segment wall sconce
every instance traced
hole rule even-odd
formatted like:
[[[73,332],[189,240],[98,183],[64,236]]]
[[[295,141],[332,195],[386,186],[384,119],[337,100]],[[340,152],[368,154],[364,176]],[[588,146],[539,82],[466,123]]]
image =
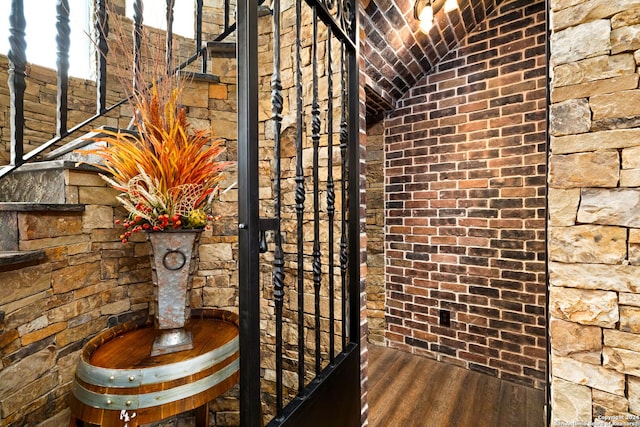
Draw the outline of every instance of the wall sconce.
[[[444,8],[444,12],[448,13],[458,8],[457,0],[416,0],[414,4],[414,18],[420,22],[420,30],[426,33],[429,32],[433,25],[434,19],[434,15]]]

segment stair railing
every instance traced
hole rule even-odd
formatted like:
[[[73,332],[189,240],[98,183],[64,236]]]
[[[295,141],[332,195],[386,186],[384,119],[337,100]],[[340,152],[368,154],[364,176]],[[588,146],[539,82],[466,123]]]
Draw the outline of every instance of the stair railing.
[[[107,82],[107,64],[109,24],[107,8],[107,0],[96,0],[94,26],[96,38],[96,47],[101,54],[97,55],[96,80],[96,114],[73,127],[68,127],[68,100],[70,32],[69,21],[69,0],[57,0],[56,6],[57,80],[56,136],[25,154],[24,131],[25,126],[24,103],[26,84],[26,68],[27,64],[25,35],[26,25],[23,0],[11,0],[11,7],[9,19],[9,58],[8,81],[10,96],[10,157],[8,165],[0,166],[0,179],[24,164],[38,160],[41,154],[74,133],[127,102],[128,98],[123,99],[111,106],[106,106]],[[195,0],[196,18],[195,53],[177,67],[173,67],[173,7],[175,0],[166,0],[167,35],[166,40],[166,60],[167,74],[172,74],[185,68],[201,58],[201,73],[207,73],[207,51],[202,42],[203,0]],[[134,0],[133,58],[133,82],[138,81],[136,75],[140,70],[140,54],[143,0]],[[222,41],[235,31],[236,23],[230,23],[231,17],[230,0],[224,0],[225,14],[224,31],[213,41]]]

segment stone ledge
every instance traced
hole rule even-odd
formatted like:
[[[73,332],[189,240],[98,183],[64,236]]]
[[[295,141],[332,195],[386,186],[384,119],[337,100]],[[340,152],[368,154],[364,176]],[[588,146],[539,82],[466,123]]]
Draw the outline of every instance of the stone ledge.
[[[5,266],[14,265],[36,261],[44,258],[44,251],[40,250],[34,250],[32,251],[0,251],[0,267]]]
[[[0,211],[19,212],[83,212],[85,209],[85,205],[79,204],[53,204],[41,203],[19,202],[0,202]]]

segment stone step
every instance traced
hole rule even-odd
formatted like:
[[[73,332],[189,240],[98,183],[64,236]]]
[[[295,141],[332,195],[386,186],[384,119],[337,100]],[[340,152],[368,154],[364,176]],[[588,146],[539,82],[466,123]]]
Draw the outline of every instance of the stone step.
[[[236,58],[236,43],[231,42],[210,41],[206,43],[207,53],[209,58]]]
[[[18,217],[20,213],[28,213],[75,212],[81,212],[85,209],[84,205],[74,204],[47,204],[33,203],[11,202],[0,202],[0,267],[15,265],[37,261],[44,257],[44,252],[40,250],[22,251],[19,248],[19,240]]]
[[[43,204],[63,204],[76,202],[72,196],[66,192],[69,179],[69,171],[75,170],[79,171],[94,172],[99,171],[95,166],[71,160],[52,160],[25,164],[14,171],[0,179],[0,202],[17,202]]]

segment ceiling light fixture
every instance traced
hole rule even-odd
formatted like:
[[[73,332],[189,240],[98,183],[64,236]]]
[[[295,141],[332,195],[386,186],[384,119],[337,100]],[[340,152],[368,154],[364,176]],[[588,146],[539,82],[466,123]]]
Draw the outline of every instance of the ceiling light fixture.
[[[459,8],[457,0],[415,0],[414,7],[414,18],[420,22],[420,30],[426,33],[429,32],[433,25],[434,21],[434,15],[438,13],[442,8],[447,13]]]

